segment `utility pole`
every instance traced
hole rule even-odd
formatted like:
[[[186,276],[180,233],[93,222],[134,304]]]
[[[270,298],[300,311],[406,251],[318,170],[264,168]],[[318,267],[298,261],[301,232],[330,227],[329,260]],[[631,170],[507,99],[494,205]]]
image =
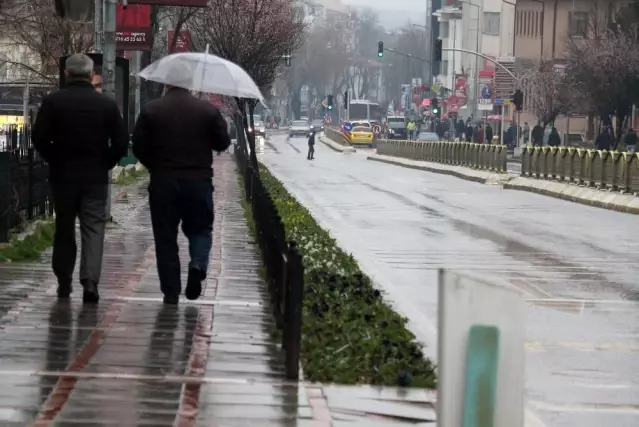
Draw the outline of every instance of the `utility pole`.
[[[94,0],[94,49],[97,53],[102,51],[103,32],[103,0]]]
[[[102,27],[103,41],[104,43],[102,47],[103,55],[102,73],[103,81],[103,93],[113,99],[116,99],[116,85],[115,78],[116,74],[115,70],[116,66],[116,12],[117,0],[96,0],[96,3],[100,2],[103,9],[101,16],[104,18]],[[109,180],[106,215],[109,222],[113,221],[111,213],[111,186],[112,174],[110,171],[109,176]],[[126,6],[127,1],[123,0]]]

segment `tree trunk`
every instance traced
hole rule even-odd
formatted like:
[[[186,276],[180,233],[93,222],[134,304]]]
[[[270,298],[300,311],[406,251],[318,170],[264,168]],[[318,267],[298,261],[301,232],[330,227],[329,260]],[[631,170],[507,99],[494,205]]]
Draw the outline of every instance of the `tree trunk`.
[[[298,121],[301,116],[301,89],[294,92],[293,91],[292,97],[291,104],[293,115],[293,119]]]

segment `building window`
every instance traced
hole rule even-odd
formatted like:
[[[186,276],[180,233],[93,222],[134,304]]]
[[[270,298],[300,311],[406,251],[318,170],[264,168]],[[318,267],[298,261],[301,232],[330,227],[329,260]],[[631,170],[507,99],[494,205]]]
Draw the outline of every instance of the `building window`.
[[[569,37],[585,37],[587,33],[588,17],[588,13],[584,12],[572,11],[569,16]]]
[[[449,36],[449,23],[447,22],[442,22],[439,24],[440,32],[440,38],[448,38]]]
[[[484,12],[483,33],[489,35],[500,35],[500,12]]]

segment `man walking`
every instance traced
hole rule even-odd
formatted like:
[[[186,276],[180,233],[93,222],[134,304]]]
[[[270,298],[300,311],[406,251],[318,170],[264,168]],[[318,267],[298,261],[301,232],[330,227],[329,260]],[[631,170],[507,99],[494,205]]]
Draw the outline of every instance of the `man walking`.
[[[190,260],[185,294],[188,300],[196,300],[202,293],[202,282],[206,277],[212,243],[212,232],[214,216],[213,201],[213,151],[223,152],[231,145],[226,122],[218,110],[208,102],[194,97],[185,89],[167,86],[166,95],[162,98],[151,101],[143,106],[133,133],[133,153],[150,172],[149,198],[159,278],[165,304],[177,304],[182,289],[178,241],[178,226],[182,223],[182,230],[188,239]]]
[[[314,158],[314,151],[315,139],[316,131],[313,129],[310,134],[308,141],[308,150],[307,159],[309,160],[313,160]]]
[[[65,88],[48,96],[43,101],[32,134],[33,143],[36,149],[49,165],[52,191],[56,216],[56,228],[53,246],[52,268],[58,280],[58,298],[68,298],[72,291],[72,278],[76,260],[75,222],[79,217],[81,238],[80,281],[83,287],[83,301],[87,303],[97,303],[99,299],[98,288],[102,266],[104,236],[107,219],[108,173],[128,151],[128,137],[126,127],[115,101],[98,93],[91,83],[93,74],[93,61],[86,55],[74,54],[67,59],[65,72],[67,84]]]

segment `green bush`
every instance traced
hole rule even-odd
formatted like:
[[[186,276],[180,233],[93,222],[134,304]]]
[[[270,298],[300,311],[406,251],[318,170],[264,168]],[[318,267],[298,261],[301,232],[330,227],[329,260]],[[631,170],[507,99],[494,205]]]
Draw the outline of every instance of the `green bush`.
[[[354,258],[340,249],[335,240],[317,224],[309,212],[292,197],[280,182],[271,175],[265,166],[261,166],[260,172],[262,180],[274,201],[285,226],[287,239],[295,241],[304,258],[306,292],[303,313],[302,353],[301,357],[306,379],[315,382],[353,384],[397,385],[435,388],[436,382],[433,363],[425,357],[413,334],[406,328],[407,320],[396,313],[383,300],[379,291],[374,288],[369,278],[363,274]]]
[[[8,262],[28,261],[40,259],[42,252],[52,245],[55,230],[55,226],[53,220],[49,220],[39,224],[32,233],[21,239],[13,238],[7,246],[0,249],[0,262]]]

